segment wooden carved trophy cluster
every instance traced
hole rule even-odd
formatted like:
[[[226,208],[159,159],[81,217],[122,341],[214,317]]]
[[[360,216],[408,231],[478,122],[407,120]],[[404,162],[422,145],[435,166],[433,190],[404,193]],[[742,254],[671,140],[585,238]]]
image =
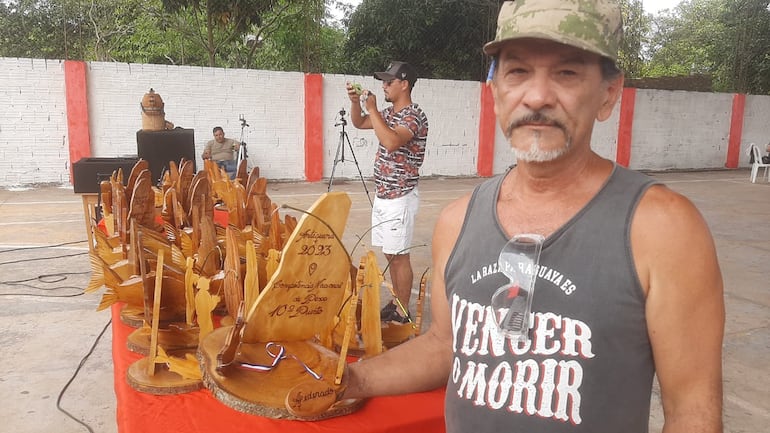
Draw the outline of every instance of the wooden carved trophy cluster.
[[[227,323],[228,317],[226,292],[233,289],[231,274],[241,274],[240,254],[249,242],[256,253],[262,255],[261,269],[269,268],[269,251],[281,248],[283,240],[297,222],[289,215],[283,223],[266,194],[266,183],[256,168],[246,177],[244,161],[234,182],[212,162],[204,170],[193,174],[192,162],[182,160],[178,166],[172,161],[159,188],[152,186],[147,161],[139,160],[124,186],[122,170],[100,185],[104,223],[92,228],[96,243],[91,259],[93,275],[87,291],[95,291],[103,285],[107,287],[97,310],[122,302],[121,321],[137,328],[128,338],[128,349],[148,356],[129,369],[128,383],[140,391],[161,394],[185,392],[202,387],[200,367],[194,355],[200,339],[214,327],[213,311]],[[222,216],[223,222],[214,223],[215,212]],[[228,259],[227,251],[235,251]],[[238,299],[228,303],[238,305]]]
[[[88,292],[107,286],[98,310],[121,302],[121,321],[137,328],[128,338],[128,348],[146,356],[130,366],[127,381],[138,391],[160,394],[186,392],[206,386],[218,400],[240,411],[275,418],[314,420],[350,413],[360,407],[362,401],[338,399],[348,353],[373,355],[418,334],[426,279],[421,283],[416,324],[381,324],[379,316],[380,288],[385,284],[373,252],[366,253],[356,268],[341,241],[351,205],[348,195],[341,192],[324,193],[299,221],[287,214],[282,221],[277,208],[266,195],[266,181],[256,169],[246,175],[246,161],[242,162],[234,181],[214,163],[206,160],[204,170],[194,174],[190,161],[172,162],[159,187],[152,186],[146,161],[137,162],[125,187],[121,170],[100,185],[104,216],[102,227],[93,226],[96,248],[91,258],[93,277]]]

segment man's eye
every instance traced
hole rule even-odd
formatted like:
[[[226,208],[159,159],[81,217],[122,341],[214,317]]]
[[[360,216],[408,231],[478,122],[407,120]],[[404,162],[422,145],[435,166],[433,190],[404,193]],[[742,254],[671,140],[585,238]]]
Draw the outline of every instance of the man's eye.
[[[508,76],[509,75],[521,75],[526,73],[527,71],[523,68],[512,68],[507,71]]]

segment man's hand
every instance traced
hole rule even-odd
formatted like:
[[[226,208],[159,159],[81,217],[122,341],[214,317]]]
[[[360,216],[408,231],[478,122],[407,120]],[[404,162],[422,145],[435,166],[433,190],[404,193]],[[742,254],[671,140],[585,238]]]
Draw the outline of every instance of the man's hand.
[[[377,107],[377,102],[376,97],[373,93],[368,90],[364,90],[362,93],[361,98],[363,98],[367,112],[371,113],[379,111]]]
[[[347,82],[346,85],[346,89],[351,102],[358,104],[360,101],[361,96],[364,91],[360,84]]]
[[[366,102],[366,95],[370,94],[368,90],[362,88],[361,84],[346,82],[346,88],[351,104],[350,114],[353,125],[359,129],[372,129],[371,121],[368,114],[362,112],[361,103],[362,101]]]

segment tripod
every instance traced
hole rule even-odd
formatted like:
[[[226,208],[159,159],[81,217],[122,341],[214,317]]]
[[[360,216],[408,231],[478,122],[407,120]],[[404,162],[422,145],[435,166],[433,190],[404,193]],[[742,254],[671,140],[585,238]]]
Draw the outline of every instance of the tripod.
[[[341,126],[340,137],[335,156],[333,167],[329,181],[327,191],[331,191],[331,187],[334,179],[334,175],[338,163],[340,162],[345,163],[345,144],[348,148],[358,171],[359,176],[371,206],[373,206],[372,200],[370,196],[365,182],[347,133],[345,129],[347,122],[344,116],[346,113],[343,107],[339,112],[340,117],[340,121],[333,126]]]
[[[243,115],[240,115],[239,119],[241,123],[241,127],[240,144],[237,157],[236,168],[240,166],[241,161],[248,159],[247,147],[246,143],[243,139],[244,135],[244,128],[249,126],[245,119]]]

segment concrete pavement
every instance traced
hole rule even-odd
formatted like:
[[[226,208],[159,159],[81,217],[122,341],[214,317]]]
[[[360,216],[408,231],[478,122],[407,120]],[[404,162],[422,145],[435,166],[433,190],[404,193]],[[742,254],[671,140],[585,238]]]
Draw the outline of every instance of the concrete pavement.
[[[1,431],[20,433],[60,432],[67,433],[84,432],[88,429],[57,410],[57,401],[66,386],[59,405],[98,433],[117,432],[111,354],[111,332],[109,311],[95,312],[101,294],[80,295],[90,277],[86,238],[81,200],[70,188],[41,187],[27,190],[0,190],[0,344],[3,362],[0,366]],[[770,287],[766,271],[770,262],[770,230],[767,225],[770,212],[770,183],[750,184],[748,170],[731,171],[656,173],[650,174],[692,199],[705,216],[715,237],[725,283],[727,322],[724,349],[725,431],[731,433],[764,431],[770,420],[770,345]],[[430,243],[433,225],[441,209],[451,200],[469,191],[483,178],[427,178],[421,182],[421,203],[412,256],[416,278],[430,266]],[[354,259],[359,258],[368,245],[369,204],[360,181],[354,179],[336,182],[331,189],[349,191],[353,205],[343,242],[350,248],[361,241],[353,255]],[[304,209],[328,188],[326,183],[270,183],[268,193],[274,202]],[[653,397],[652,431],[659,431],[662,419],[658,394]],[[429,308],[424,317],[431,318]]]

